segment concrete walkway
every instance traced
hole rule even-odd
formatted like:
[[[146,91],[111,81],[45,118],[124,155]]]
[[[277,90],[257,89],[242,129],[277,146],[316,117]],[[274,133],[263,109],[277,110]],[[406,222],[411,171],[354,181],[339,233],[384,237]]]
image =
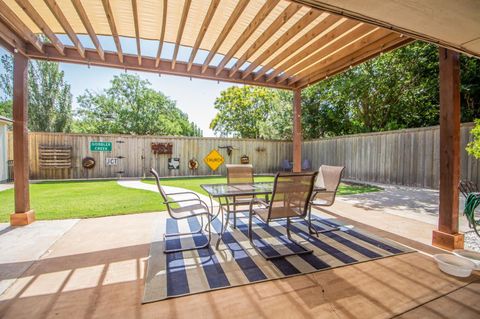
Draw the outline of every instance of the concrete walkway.
[[[156,185],[152,184],[145,183],[140,180],[119,180],[118,184],[124,187],[145,190],[154,192],[158,193],[158,189]],[[193,191],[186,189],[177,187],[167,186],[161,186],[167,194],[183,192],[191,192]],[[168,196],[174,200],[184,200],[193,198],[191,194],[183,194],[177,195]],[[199,193],[193,192],[198,195],[200,198],[202,200],[210,206],[210,199],[209,197]],[[185,206],[191,204],[193,202],[182,202],[179,206]],[[213,201],[213,206],[218,206],[218,202]]]
[[[11,189],[15,186],[13,185],[15,184],[11,183],[6,184],[0,183],[0,192],[3,191],[10,189]]]

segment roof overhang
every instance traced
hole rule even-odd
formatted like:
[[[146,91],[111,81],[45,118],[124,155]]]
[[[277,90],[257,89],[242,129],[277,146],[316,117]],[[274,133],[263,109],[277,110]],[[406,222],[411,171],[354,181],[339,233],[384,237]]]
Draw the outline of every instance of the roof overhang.
[[[461,52],[471,56],[480,57],[480,0],[411,0],[407,1],[387,0],[296,0],[296,2],[305,4],[323,10],[399,32],[416,39],[422,40]]]

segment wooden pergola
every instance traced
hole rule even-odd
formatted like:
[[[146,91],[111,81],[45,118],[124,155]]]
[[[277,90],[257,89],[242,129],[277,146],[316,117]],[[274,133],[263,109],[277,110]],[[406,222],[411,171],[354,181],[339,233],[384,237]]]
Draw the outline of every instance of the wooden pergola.
[[[11,215],[11,225],[23,225],[34,221],[34,213],[30,208],[28,185],[28,145],[27,68],[29,59],[36,59],[135,70],[292,90],[294,94],[294,123],[293,146],[294,171],[299,171],[301,164],[301,90],[309,85],[334,75],[383,53],[405,45],[416,39],[428,40],[444,47],[440,49],[441,75],[441,193],[439,229],[434,234],[434,244],[449,248],[463,246],[463,237],[458,232],[459,128],[459,77],[458,52],[480,56],[480,48],[475,42],[469,46],[436,36],[421,28],[390,21],[392,14],[385,3],[395,5],[395,1],[383,1],[383,6],[375,7],[376,0],[368,0],[368,6],[359,6],[355,1],[279,0],[18,0],[0,0],[0,44],[14,54],[14,131],[15,213]],[[127,54],[123,51],[125,38],[135,39],[137,54]],[[141,50],[143,41],[151,41],[157,48],[156,54],[148,55]],[[115,51],[104,50],[104,39],[113,40]],[[369,6],[373,15],[369,16],[364,12]],[[400,13],[393,13],[393,18],[399,18]],[[85,42],[92,42],[92,47],[86,47]],[[466,12],[472,8],[465,6]]]

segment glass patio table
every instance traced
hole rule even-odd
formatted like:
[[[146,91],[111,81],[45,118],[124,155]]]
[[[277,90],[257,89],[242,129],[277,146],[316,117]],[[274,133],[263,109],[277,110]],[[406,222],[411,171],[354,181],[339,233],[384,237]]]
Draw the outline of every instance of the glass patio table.
[[[227,227],[228,227],[230,210],[227,207],[227,214],[225,222],[224,219],[224,207],[229,205],[229,198],[240,196],[267,196],[272,193],[274,184],[273,182],[255,182],[253,183],[231,184],[204,184],[200,185],[202,189],[206,191],[209,194],[211,207],[213,213],[213,198],[217,199],[219,203],[219,209],[213,219],[217,218],[220,213],[222,220],[221,222],[222,226],[221,232],[217,241],[216,246],[217,248]]]

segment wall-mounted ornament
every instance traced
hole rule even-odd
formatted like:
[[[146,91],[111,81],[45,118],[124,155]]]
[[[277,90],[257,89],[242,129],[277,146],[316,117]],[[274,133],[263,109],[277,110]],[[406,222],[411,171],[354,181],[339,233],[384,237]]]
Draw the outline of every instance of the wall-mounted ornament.
[[[151,149],[153,153],[153,154],[157,155],[166,154],[172,154],[173,152],[173,144],[171,143],[153,143],[152,141],[151,145]]]
[[[118,157],[113,157],[115,158],[105,158],[105,165],[108,166],[114,166],[118,165],[119,159]]]
[[[241,164],[249,164],[249,156],[248,156],[244,154],[244,155],[241,156],[240,160]]]
[[[233,150],[237,150],[240,148],[236,148],[230,145],[226,145],[228,146],[219,146],[219,149],[227,149],[227,155],[230,157],[232,154]]]
[[[82,159],[82,167],[86,169],[90,169],[94,168],[95,164],[96,163],[94,158],[90,157],[86,157]]]
[[[176,170],[180,168],[180,158],[169,158],[168,161],[168,169],[172,170]]]
[[[39,149],[38,149],[40,168],[45,169],[53,169],[72,168],[72,146],[68,145],[45,145],[39,145]]]
[[[199,165],[198,161],[194,158],[193,158],[189,160],[188,165],[188,166],[190,170],[194,170],[198,169]]]

